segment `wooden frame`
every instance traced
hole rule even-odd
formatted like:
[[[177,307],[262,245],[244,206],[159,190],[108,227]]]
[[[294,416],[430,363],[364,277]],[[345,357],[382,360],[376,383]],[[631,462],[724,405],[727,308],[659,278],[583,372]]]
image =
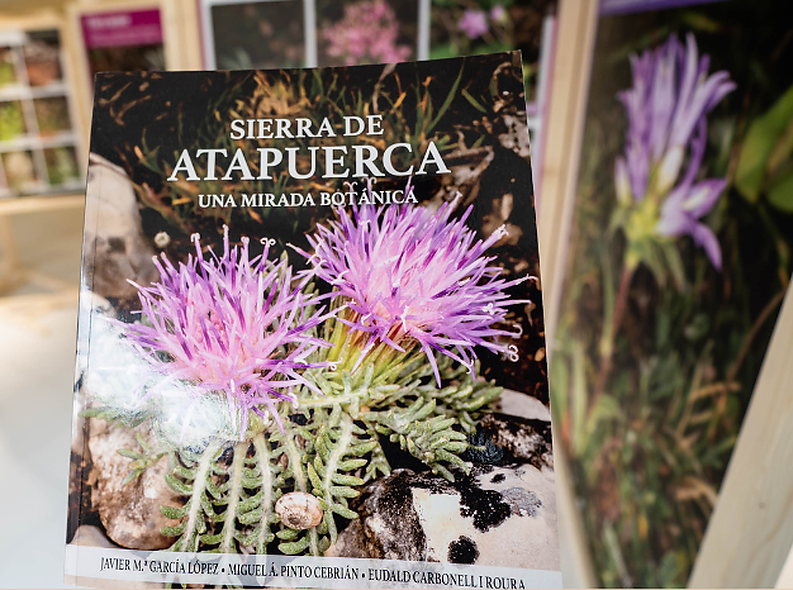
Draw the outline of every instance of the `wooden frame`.
[[[567,255],[567,244],[572,225],[588,91],[597,26],[598,0],[580,0],[574,3],[568,0],[560,3],[555,60],[551,85],[552,89],[544,145],[542,169],[542,193],[538,195],[540,245],[547,335],[551,344],[559,312],[559,304]]]
[[[572,222],[587,98],[597,24],[598,0],[580,0],[574,3],[568,0],[560,3],[556,35],[556,45],[551,82],[552,92],[544,131],[541,193],[538,197],[540,249],[549,362],[552,350],[567,256],[567,244]],[[575,492],[562,446],[558,442],[555,451],[555,468],[557,479],[557,498],[563,577],[566,587],[595,587],[597,583],[575,498]],[[562,441],[557,432],[554,440]]]
[[[793,461],[793,365],[790,361],[793,348],[793,290],[788,289],[733,453],[689,582],[689,587],[772,587],[777,583],[793,544]],[[787,583],[793,582],[793,571],[788,571]]]
[[[536,114],[527,117],[531,145],[533,149],[531,154],[534,177],[535,192],[539,193],[542,189],[543,156],[546,142],[545,133],[549,111],[549,105],[552,86],[550,82],[552,77],[552,69],[555,57],[558,32],[557,16],[546,15],[543,20],[540,49],[538,79],[535,104],[537,109]]]

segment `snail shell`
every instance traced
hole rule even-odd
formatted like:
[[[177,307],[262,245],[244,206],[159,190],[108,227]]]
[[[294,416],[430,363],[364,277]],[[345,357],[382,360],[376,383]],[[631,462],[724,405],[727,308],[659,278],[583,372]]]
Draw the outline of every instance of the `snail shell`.
[[[154,236],[154,240],[155,244],[158,248],[164,248],[168,246],[171,242],[171,238],[168,233],[164,231],[160,231]]]
[[[323,517],[323,511],[316,496],[305,492],[295,491],[283,495],[275,504],[275,510],[281,521],[284,525],[292,529],[302,530],[311,528],[317,526],[321,521]]]

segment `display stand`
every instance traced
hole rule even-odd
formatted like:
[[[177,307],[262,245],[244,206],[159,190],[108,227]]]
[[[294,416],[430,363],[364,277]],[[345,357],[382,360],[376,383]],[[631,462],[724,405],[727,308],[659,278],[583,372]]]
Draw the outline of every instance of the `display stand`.
[[[15,241],[11,220],[11,216],[74,209],[81,209],[84,205],[84,196],[80,193],[50,197],[28,197],[0,201],[0,305],[5,306],[16,303],[24,298],[26,306],[32,303],[36,305],[51,305],[66,298],[73,299],[77,292],[77,285],[35,270],[28,269],[21,263]],[[14,291],[26,285],[34,285],[45,292],[21,295],[13,295]]]
[[[67,186],[51,187],[61,193],[38,196],[9,197],[5,195],[0,200],[0,305],[3,309],[18,308],[27,310],[52,307],[66,301],[73,302],[79,288],[76,283],[65,281],[34,269],[27,268],[21,261],[12,222],[13,216],[81,209],[84,203],[82,178]],[[77,168],[84,171],[85,163],[82,157],[82,136],[77,125],[69,131],[45,137],[40,137],[35,113],[31,110],[33,101],[43,97],[58,96],[67,97],[71,120],[74,126],[80,108],[74,101],[68,31],[64,31],[62,13],[56,8],[30,10],[23,1],[4,5],[4,13],[0,22],[0,28],[13,38],[14,31],[56,30],[60,36],[62,80],[42,86],[30,86],[25,66],[20,61],[21,49],[14,47],[17,83],[3,89],[3,99],[22,101],[28,134],[21,138],[5,142],[8,149],[31,149],[42,177],[47,178],[46,167],[42,161],[41,151],[50,147],[64,145],[72,147],[77,154]]]
[[[72,94],[71,71],[63,36],[62,19],[50,10],[23,16],[0,18],[0,47],[4,53],[6,70],[11,66],[11,77],[0,86],[0,108],[5,109],[6,117],[16,113],[19,127],[8,132],[6,137],[0,138],[0,198],[70,193],[82,190],[83,184],[78,170],[84,170],[84,163],[80,158],[82,143],[75,123],[77,113]],[[12,181],[12,172],[29,168],[28,179]]]
[[[13,30],[57,29],[61,35],[63,54],[64,83],[45,90],[67,92],[74,100],[69,102],[75,127],[71,133],[47,139],[50,143],[57,140],[66,141],[77,148],[79,169],[85,170],[87,153],[82,148],[82,138],[87,137],[90,124],[91,102],[91,83],[87,68],[87,59],[79,18],[84,15],[145,8],[158,8],[161,12],[166,64],[169,69],[197,69],[201,67],[198,9],[195,0],[82,0],[51,2],[49,8],[32,7],[22,0],[4,4],[0,29]],[[11,306],[23,306],[27,309],[52,306],[64,301],[73,302],[78,290],[77,285],[26,267],[22,264],[11,218],[17,215],[36,215],[51,212],[81,209],[85,205],[81,181],[78,186],[64,187],[66,194],[12,198],[0,198],[0,305],[5,309]],[[35,89],[29,98],[35,99],[43,90]],[[24,288],[25,294],[14,294]]]

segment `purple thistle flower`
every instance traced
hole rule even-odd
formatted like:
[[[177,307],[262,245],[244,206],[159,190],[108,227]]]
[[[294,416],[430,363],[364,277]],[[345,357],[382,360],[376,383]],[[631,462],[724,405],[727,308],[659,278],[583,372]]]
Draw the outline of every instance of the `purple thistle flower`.
[[[616,160],[615,171],[618,199],[625,205],[650,199],[659,204],[661,218],[655,229],[658,234],[668,236],[691,235],[697,244],[703,247],[715,267],[721,269],[721,251],[717,240],[711,229],[698,221],[712,209],[726,184],[722,179],[711,179],[695,182],[700,170],[707,140],[707,115],[735,86],[725,70],[708,75],[710,58],[706,55],[699,57],[694,35],[687,34],[685,48],[674,35],[658,48],[631,56],[633,86],[617,95],[627,111],[628,125],[625,155]]]
[[[312,335],[311,331],[326,318],[321,309],[309,314],[305,308],[315,305],[319,298],[307,296],[302,292],[305,282],[292,287],[292,271],[285,259],[277,263],[267,259],[269,248],[266,240],[263,254],[249,261],[248,238],[243,238],[241,247],[230,247],[227,226],[224,233],[223,254],[219,257],[209,249],[210,255],[206,261],[202,255],[198,234],[193,235],[197,254],[175,267],[164,254],[154,262],[160,273],[160,281],[148,287],[138,286],[142,313],[151,325],[138,323],[127,326],[127,336],[146,356],[149,362],[163,375],[192,383],[196,395],[225,395],[233,422],[240,416],[239,433],[241,438],[247,429],[249,409],[265,419],[264,407],[283,429],[276,405],[278,401],[298,402],[293,387],[303,385],[317,391],[298,371],[328,364],[308,362],[309,354],[329,343]]]
[[[489,25],[487,19],[487,14],[482,10],[466,9],[458,22],[458,28],[470,39],[475,39],[487,33],[489,29]]]
[[[527,279],[504,280],[501,267],[489,265],[495,257],[486,255],[487,250],[507,233],[502,226],[485,240],[475,240],[475,232],[464,225],[472,206],[457,220],[450,219],[456,203],[446,203],[436,212],[428,208],[406,205],[402,207],[365,205],[353,207],[351,215],[338,209],[338,221],[330,221],[327,227],[319,225],[316,234],[307,238],[314,250],[313,256],[301,251],[313,265],[312,273],[334,286],[336,295],[342,297],[347,307],[336,318],[366,337],[357,365],[376,344],[384,343],[400,353],[419,345],[431,364],[439,385],[440,377],[433,351],[437,351],[463,364],[473,373],[477,346],[515,358],[517,349],[491,340],[501,336],[515,337],[514,333],[496,328],[494,324],[505,321],[508,306],[524,302],[510,299],[504,290]]]

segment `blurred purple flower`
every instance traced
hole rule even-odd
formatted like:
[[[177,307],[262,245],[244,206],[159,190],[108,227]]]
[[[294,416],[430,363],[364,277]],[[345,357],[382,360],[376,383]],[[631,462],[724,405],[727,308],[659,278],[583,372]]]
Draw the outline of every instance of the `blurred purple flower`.
[[[466,227],[465,222],[472,210],[470,206],[458,220],[450,219],[456,203],[444,203],[437,212],[426,207],[364,206],[353,208],[351,216],[339,209],[338,220],[317,228],[317,233],[307,239],[315,251],[313,256],[301,251],[313,265],[313,273],[333,286],[346,303],[346,313],[340,312],[338,319],[363,335],[368,335],[358,362],[372,347],[381,342],[401,352],[419,345],[431,364],[439,385],[440,378],[433,351],[437,351],[463,364],[473,373],[476,345],[515,358],[516,348],[492,341],[495,337],[516,335],[493,325],[505,320],[508,306],[524,302],[510,299],[505,290],[527,279],[504,280],[501,267],[490,265],[494,258],[486,255],[487,250],[507,233],[502,226],[485,240],[475,240],[476,232]]]
[[[491,20],[499,24],[505,24],[509,21],[509,16],[507,11],[504,6],[500,4],[497,4],[491,8],[489,15]]]
[[[160,273],[160,281],[148,287],[138,286],[141,312],[147,322],[127,325],[127,336],[144,353],[151,364],[162,374],[192,383],[196,395],[221,395],[226,397],[231,419],[238,423],[240,438],[248,428],[248,409],[265,418],[264,406],[282,429],[282,422],[276,407],[278,401],[298,402],[292,388],[301,385],[316,389],[297,371],[328,364],[307,362],[308,355],[327,342],[312,335],[312,330],[327,317],[321,310],[307,312],[307,307],[317,304],[317,298],[303,295],[303,283],[293,287],[291,268],[284,259],[277,263],[267,259],[268,249],[266,245],[262,255],[249,260],[248,239],[243,237],[241,248],[229,246],[228,228],[225,228],[223,255],[219,257],[212,252],[206,261],[202,255],[199,237],[193,235],[197,254],[175,267],[164,254],[155,263]]]
[[[655,229],[658,234],[668,236],[690,235],[705,250],[714,266],[721,269],[721,250],[713,232],[699,220],[712,209],[726,184],[723,179],[711,179],[695,182],[701,167],[707,139],[707,115],[735,86],[725,70],[708,75],[710,58],[706,54],[699,58],[695,37],[688,33],[684,47],[674,34],[659,48],[631,56],[633,86],[617,95],[627,111],[628,121],[625,156],[618,158],[615,164],[615,178],[618,198],[624,206],[650,199],[660,204],[660,220]],[[687,167],[682,170],[687,155]]]
[[[355,65],[360,63],[375,62],[391,63],[407,60],[412,52],[409,46],[397,44],[400,34],[398,21],[392,8],[383,0],[365,0],[351,4],[346,4],[343,19],[322,31],[322,37],[328,42],[327,55],[342,59],[346,65]]]
[[[660,235],[671,236],[690,235],[698,245],[703,248],[714,266],[721,271],[722,264],[721,248],[713,231],[706,225],[698,221],[712,209],[726,185],[726,179],[707,179],[688,187],[681,185],[671,192],[662,206],[660,220],[655,228]]]
[[[474,39],[483,35],[488,32],[489,26],[486,13],[482,10],[466,9],[458,22],[458,28],[470,39]]]

